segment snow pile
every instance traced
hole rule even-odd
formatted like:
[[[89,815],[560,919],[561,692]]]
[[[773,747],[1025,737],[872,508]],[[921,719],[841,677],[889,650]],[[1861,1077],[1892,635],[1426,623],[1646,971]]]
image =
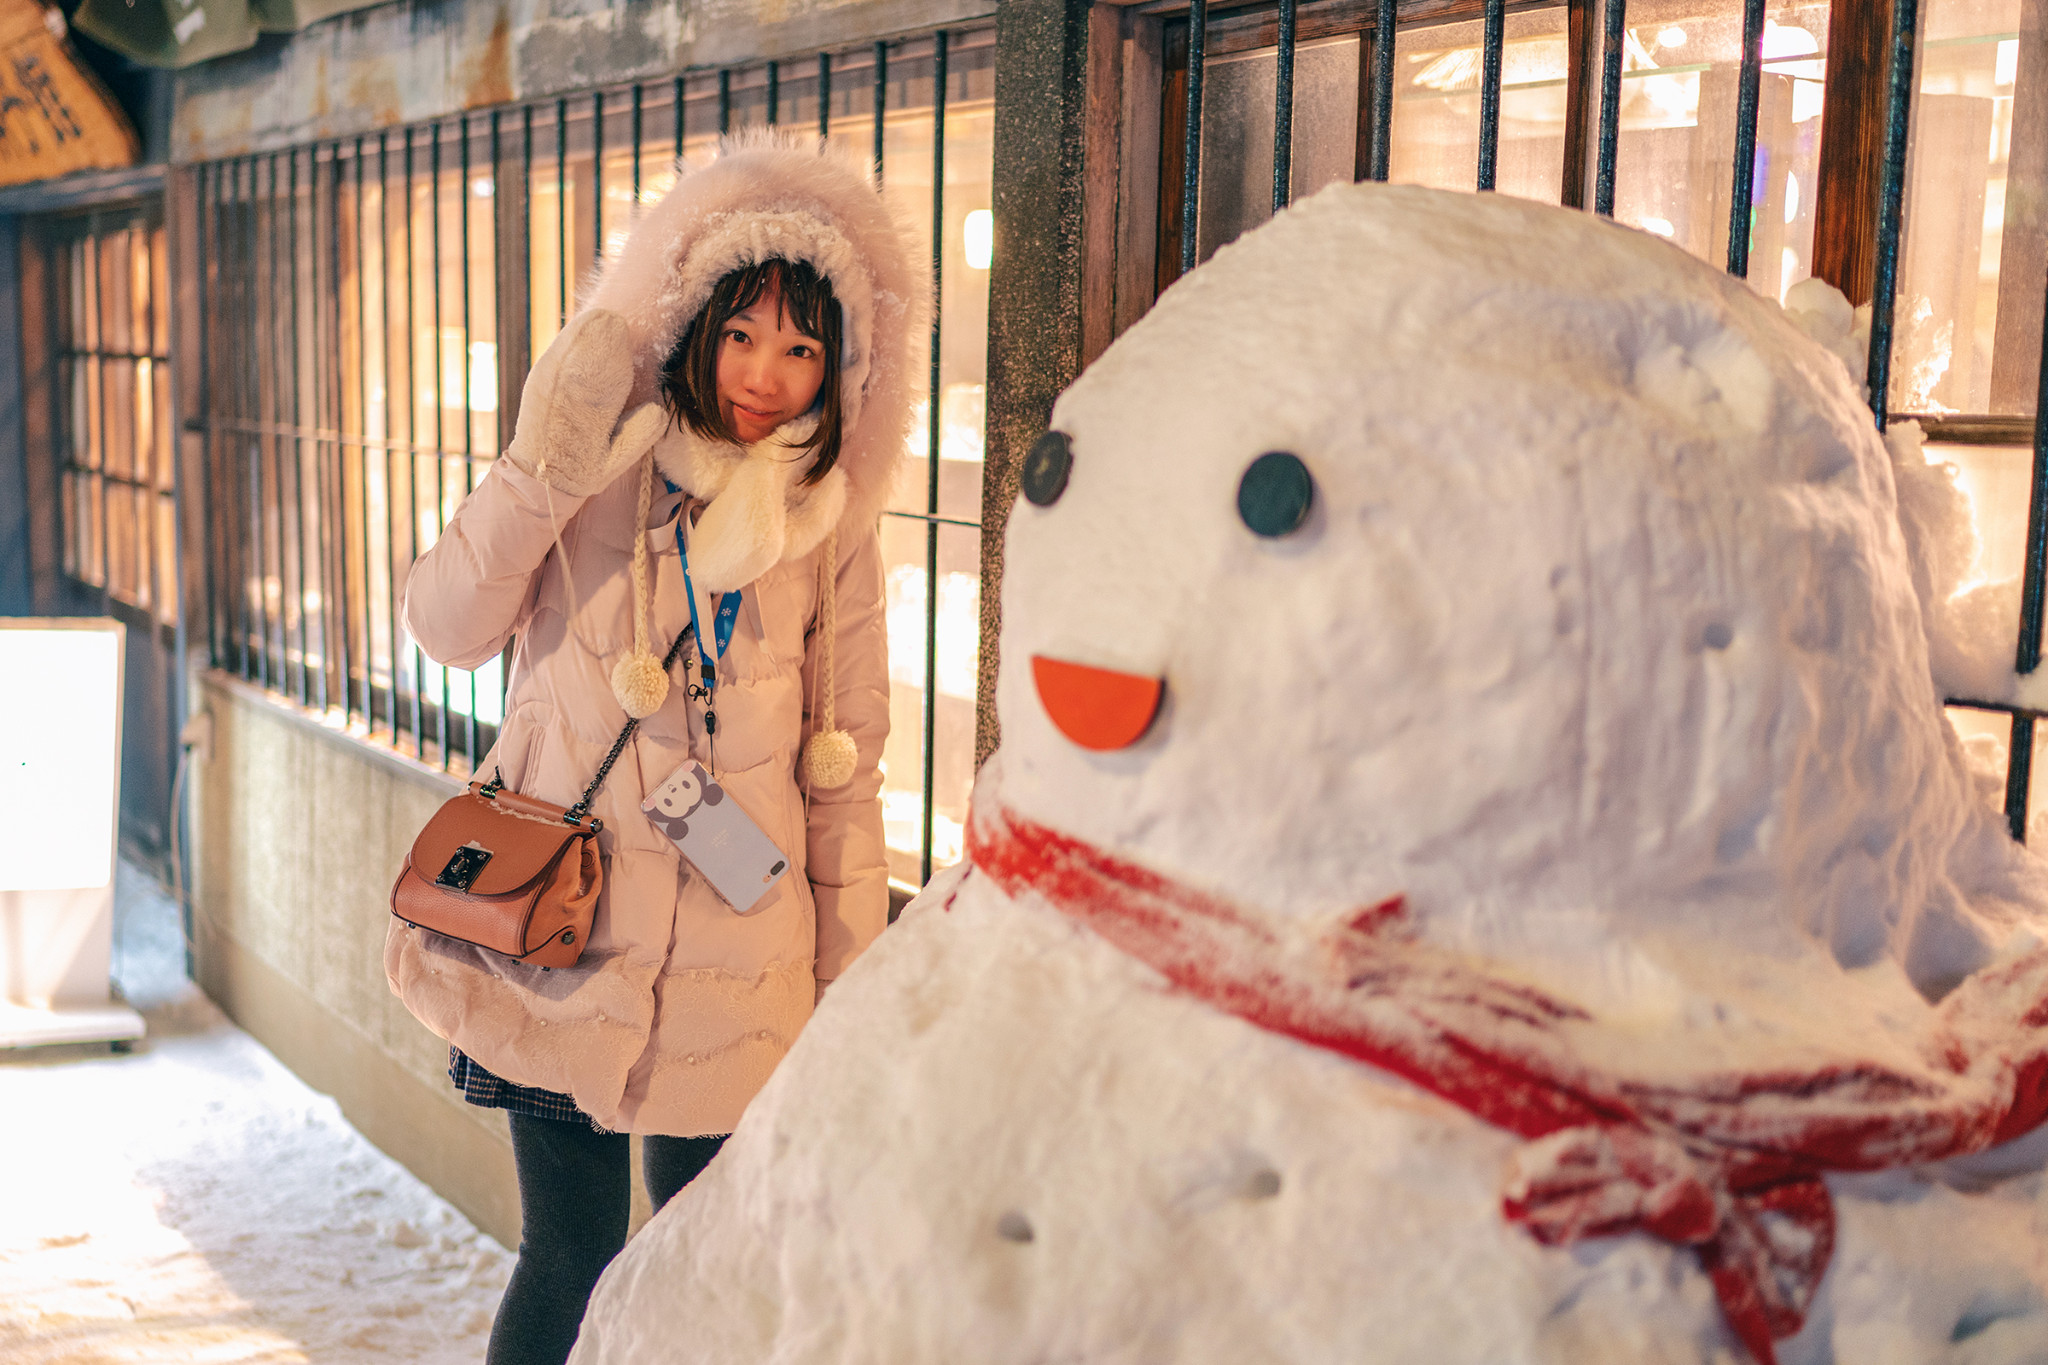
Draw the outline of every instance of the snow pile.
[[[1924,433],[1917,423],[1906,422],[1888,431],[1899,491],[1899,516],[1914,555],[1916,577],[1925,611],[1931,665],[1936,686],[1945,698],[2048,706],[2048,673],[2019,674],[2015,669],[2022,584],[2016,577],[1989,581],[1982,575],[1975,508],[1958,481],[1957,467],[1926,454]]]
[[[1059,400],[1052,425],[1072,439],[1073,471],[1056,503],[1015,508],[1005,554],[1001,751],[974,798],[1247,912],[1275,961],[1313,974],[1361,908],[1401,902],[1416,948],[1586,1020],[1586,1063],[1650,1092],[1941,1064],[1936,999],[2041,941],[2048,881],[1982,805],[1937,701],[1924,616],[1954,549],[1895,470],[1850,373],[1853,332],[1816,346],[1772,304],[1645,233],[1507,198],[1343,185],[1275,218],[1178,285]],[[1695,1253],[1639,1234],[1547,1248],[1502,1219],[1502,1171],[1518,1140],[1421,1090],[1198,1001],[1076,922],[1056,878],[1012,899],[986,869],[936,885],[842,981],[706,1176],[651,1224],[599,1286],[576,1361],[1124,1361],[1734,1362],[1744,1358]],[[1776,1346],[1786,1365],[1887,1360],[1982,1365],[2048,1359],[2048,1289],[2038,1152],[2022,1141],[1996,1160],[1832,1180],[1836,1248],[1800,1333]],[[1070,744],[1040,704],[1034,657],[1165,681],[1165,703],[1143,739],[1107,753]],[[1238,480],[1265,451],[1293,451],[1314,475],[1316,500],[1299,531],[1269,539],[1239,520]],[[1839,331],[1824,299],[1800,309]]]
[[[331,1100],[309,1090],[185,982],[124,927],[121,969],[132,1000],[145,1007],[151,1035],[129,1056],[86,1055],[82,1049],[20,1052],[0,1058],[0,1153],[10,1174],[0,1204],[0,1358],[17,1365],[84,1361],[317,1362],[322,1365],[386,1362],[467,1365],[479,1360],[511,1258],[413,1177],[361,1139]]]
[[[1926,435],[1917,421],[1892,424],[1886,432],[1897,488],[1898,514],[1922,607],[1934,682],[1944,698],[2048,706],[2048,674],[2018,675],[2014,661],[2019,626],[2020,582],[2016,577],[1990,581],[1981,574],[1976,514],[1958,480],[1957,467],[1925,453]],[[1789,290],[1784,304],[1788,319],[1842,362],[1859,392],[1865,392],[1870,324],[1869,304],[1853,310],[1840,292],[1820,279],[1807,279]],[[2003,776],[1999,777],[1997,797],[2003,799]]]

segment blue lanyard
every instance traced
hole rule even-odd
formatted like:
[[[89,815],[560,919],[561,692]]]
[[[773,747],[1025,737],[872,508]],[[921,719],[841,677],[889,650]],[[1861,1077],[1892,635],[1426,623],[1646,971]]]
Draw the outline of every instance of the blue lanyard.
[[[704,683],[707,689],[716,685],[714,658],[705,648],[704,634],[699,623],[696,599],[688,567],[687,554],[679,516],[676,536],[690,608],[692,631],[697,640]],[[722,660],[730,645],[742,596],[741,589],[720,595],[719,605],[715,613],[713,630],[717,659]]]
[[[692,632],[696,640],[701,664],[701,682],[707,705],[707,732],[715,730],[716,721],[712,709],[712,697],[716,684],[716,666],[713,655],[706,649],[705,636],[700,624],[695,593],[689,570],[684,531],[685,511],[678,509],[675,537],[683,572],[691,619]],[[721,594],[714,620],[713,632],[717,660],[721,660],[729,647],[741,603],[743,589]],[[665,479],[669,492],[676,493],[680,491],[674,483]]]

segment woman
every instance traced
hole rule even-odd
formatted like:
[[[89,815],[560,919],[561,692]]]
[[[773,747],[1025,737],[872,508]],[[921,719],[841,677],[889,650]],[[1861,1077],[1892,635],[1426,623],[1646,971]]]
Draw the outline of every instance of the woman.
[[[575,968],[549,971],[394,921],[385,956],[390,983],[417,1017],[451,1044],[451,1076],[470,1102],[509,1109],[524,1217],[519,1260],[491,1336],[490,1365],[564,1360],[597,1276],[626,1239],[630,1188],[626,1133],[644,1133],[648,1192],[657,1208],[708,1162],[833,980],[884,926],[888,901],[877,770],[889,716],[878,517],[905,445],[925,281],[863,168],[813,144],[767,137],[729,145],[641,218],[592,298],[532,367],[511,445],[411,572],[404,624],[430,658],[476,668],[514,642],[506,720],[487,763],[513,791],[568,806],[588,783],[630,714],[642,721],[594,800],[608,873],[587,948]],[[755,906],[735,908],[717,895],[641,805],[694,759],[792,864]],[[702,625],[665,670],[661,657],[693,623],[690,582]]]

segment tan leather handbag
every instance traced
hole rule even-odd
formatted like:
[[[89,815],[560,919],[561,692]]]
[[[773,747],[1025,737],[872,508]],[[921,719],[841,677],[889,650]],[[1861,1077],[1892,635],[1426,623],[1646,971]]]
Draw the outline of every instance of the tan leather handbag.
[[[574,807],[565,808],[505,790],[499,774],[445,802],[417,837],[392,888],[392,913],[410,927],[427,929],[535,965],[551,968],[575,966],[588,939],[604,875],[596,840],[603,823],[589,815],[590,803],[639,723],[630,718]],[[678,635],[661,666],[667,671],[687,637],[688,630]]]
[[[445,803],[417,836],[392,890],[392,913],[405,922],[543,967],[574,966],[588,938],[603,877],[596,839],[603,822],[587,816],[573,816],[564,808],[506,791],[495,777],[491,783],[470,783],[468,790]]]

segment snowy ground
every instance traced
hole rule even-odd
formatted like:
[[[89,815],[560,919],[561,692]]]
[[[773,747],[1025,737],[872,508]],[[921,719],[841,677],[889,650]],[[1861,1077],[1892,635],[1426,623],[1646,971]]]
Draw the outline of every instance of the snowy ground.
[[[123,863],[117,883],[116,976],[150,1028],[130,1056],[113,1056],[102,1045],[0,1052],[0,1360],[10,1365],[60,1365],[417,1362],[439,1365],[479,1361],[511,1260],[503,1249],[355,1132],[331,1099],[311,1091],[185,981],[176,909],[144,875]]]

